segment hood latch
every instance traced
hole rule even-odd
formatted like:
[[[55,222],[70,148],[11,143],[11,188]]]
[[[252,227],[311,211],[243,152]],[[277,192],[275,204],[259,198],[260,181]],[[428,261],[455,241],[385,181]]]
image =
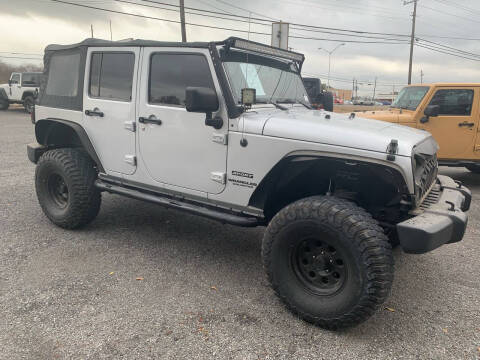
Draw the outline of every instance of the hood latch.
[[[396,157],[395,156],[398,152],[398,140],[394,139],[392,139],[387,148],[387,154],[388,152],[387,159],[387,160],[391,161],[395,161]]]

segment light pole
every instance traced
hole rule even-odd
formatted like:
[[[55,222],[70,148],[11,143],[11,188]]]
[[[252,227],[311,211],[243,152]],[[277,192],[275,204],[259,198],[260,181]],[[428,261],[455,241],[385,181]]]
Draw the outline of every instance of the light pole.
[[[340,47],[345,45],[345,43],[340,43],[340,44],[336,46],[333,50],[329,51],[323,48],[318,48],[318,50],[322,50],[328,53],[329,55],[329,59],[328,74],[327,85],[329,89],[330,87],[330,81],[331,63],[331,55]]]

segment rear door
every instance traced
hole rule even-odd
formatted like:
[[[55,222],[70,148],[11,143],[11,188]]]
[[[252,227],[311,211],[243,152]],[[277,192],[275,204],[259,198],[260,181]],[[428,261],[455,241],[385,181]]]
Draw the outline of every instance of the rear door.
[[[429,131],[440,145],[439,158],[444,159],[458,159],[471,157],[472,151],[474,147],[478,124],[478,88],[472,87],[455,87],[443,88],[439,87],[433,94],[426,105],[438,105],[440,109],[438,117],[430,117],[426,123],[419,122],[419,128]],[[424,108],[421,112],[423,115]]]
[[[146,123],[138,123],[138,132],[140,156],[150,176],[157,182],[181,188],[216,194],[224,190],[226,178],[226,160],[227,156],[226,135],[228,131],[228,119],[224,111],[225,107],[208,49],[189,49],[145,48],[143,55],[142,75],[138,114],[138,118],[151,119]],[[187,112],[185,106],[185,91],[188,86],[213,88],[216,92],[219,99],[220,109],[216,115],[223,116],[224,124],[222,128],[217,130],[210,126],[205,125],[205,113],[197,113]]]
[[[86,65],[83,108],[84,126],[90,138],[105,169],[109,172],[124,174],[133,174],[136,169],[135,132],[136,91],[137,75],[139,63],[139,48],[130,47],[111,48],[92,48],[88,49]]]

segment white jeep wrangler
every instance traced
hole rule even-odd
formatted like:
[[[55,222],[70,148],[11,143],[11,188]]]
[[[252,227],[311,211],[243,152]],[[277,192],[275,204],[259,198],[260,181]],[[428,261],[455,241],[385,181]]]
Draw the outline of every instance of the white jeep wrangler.
[[[469,189],[445,176],[437,176],[436,143],[429,133],[388,123],[310,109],[309,100],[300,76],[304,55],[236,38],[230,38],[222,42],[180,43],[137,40],[114,42],[92,39],[69,46],[53,45],[46,47],[44,79],[35,111],[35,135],[38,142],[27,146],[29,159],[36,164],[36,192],[43,211],[54,224],[71,230],[92,222],[99,212],[102,191],[147,201],[239,226],[266,226],[262,249],[263,263],[273,289],[291,310],[307,321],[329,329],[351,326],[368,318],[387,299],[393,279],[392,244],[399,244],[407,253],[424,253],[445,244],[460,241],[465,233],[471,197]]]
[[[10,104],[22,104],[28,113],[32,113],[34,107],[36,94],[40,85],[40,80],[43,73],[35,72],[27,72],[23,73],[13,72],[7,84],[0,84],[0,110],[7,110]]]

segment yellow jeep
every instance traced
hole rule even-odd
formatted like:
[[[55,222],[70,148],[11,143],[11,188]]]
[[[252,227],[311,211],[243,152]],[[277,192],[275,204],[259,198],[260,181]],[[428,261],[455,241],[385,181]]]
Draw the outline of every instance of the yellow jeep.
[[[364,117],[397,123],[425,130],[431,133],[440,145],[439,158],[439,164],[447,166],[465,166],[471,171],[480,174],[480,133],[479,121],[480,111],[479,106],[480,84],[458,83],[436,83],[434,84],[421,84],[411,85],[403,88],[388,110],[380,111],[370,111],[360,114]]]

